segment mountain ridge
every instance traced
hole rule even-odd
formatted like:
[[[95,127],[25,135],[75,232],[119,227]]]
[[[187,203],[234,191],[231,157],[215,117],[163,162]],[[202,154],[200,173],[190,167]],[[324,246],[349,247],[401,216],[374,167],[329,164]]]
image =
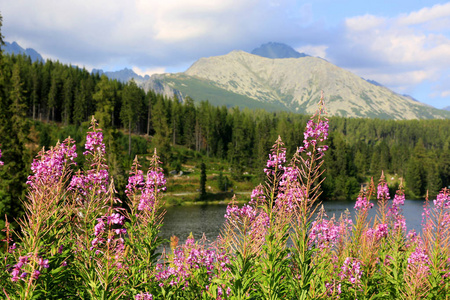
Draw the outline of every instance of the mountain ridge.
[[[7,54],[24,55],[22,54],[29,56],[33,62],[38,61],[44,61],[43,57],[37,51],[32,48],[28,48],[24,49],[16,42],[8,43],[10,42],[5,41],[5,47],[4,49]]]
[[[309,56],[308,54],[298,52],[290,46],[283,43],[271,42],[260,45],[261,46],[252,50],[251,54],[273,59],[278,58],[297,58]]]
[[[105,75],[109,78],[115,80],[125,83],[132,79],[133,79],[138,83],[142,83],[150,79],[150,75],[141,76],[136,73],[131,69],[125,68],[120,70],[114,71],[106,71],[106,72],[101,69],[92,69],[91,73],[93,74],[97,73],[100,75]]]
[[[385,87],[375,85],[346,70],[338,67],[320,58],[310,57],[273,59],[257,56],[238,49],[225,55],[198,59],[186,72],[174,74],[167,74],[156,80],[161,84],[167,84],[167,88],[175,89],[184,97],[188,95],[197,100],[209,100],[213,97],[220,98],[215,91],[219,89],[226,91],[228,100],[233,94],[245,98],[254,107],[258,103],[290,111],[310,114],[315,112],[320,95],[322,89],[327,97],[327,110],[330,115],[349,117],[364,117],[390,119],[449,118],[450,114],[444,111],[433,108],[404,96],[397,94]],[[209,89],[207,93],[196,91],[188,85]],[[214,99],[215,104],[230,106],[230,102]]]

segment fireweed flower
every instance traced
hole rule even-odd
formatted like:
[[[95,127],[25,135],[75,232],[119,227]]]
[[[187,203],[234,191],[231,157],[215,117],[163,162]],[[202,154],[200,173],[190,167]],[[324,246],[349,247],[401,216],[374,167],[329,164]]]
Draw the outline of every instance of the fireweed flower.
[[[366,196],[360,194],[358,197],[354,207],[356,211],[367,211],[373,207],[375,205],[369,201]]]
[[[433,200],[433,202],[436,208],[444,209],[445,208],[450,208],[450,194],[449,190],[445,188],[438,194],[435,200]]]
[[[2,161],[0,161],[0,166],[3,166],[4,164],[4,162]],[[0,150],[0,159],[2,155],[1,149]]]
[[[264,194],[263,187],[262,185],[258,185],[252,192],[251,195],[249,205],[257,206],[259,204],[264,203],[266,198]]]
[[[298,148],[298,152],[303,152],[307,154],[308,157],[312,155],[311,149],[316,149],[318,153],[318,158],[324,157],[324,152],[328,150],[328,146],[326,145],[319,146],[318,143],[327,140],[329,127],[328,120],[326,117],[324,120],[315,120],[315,115],[308,122],[304,134],[303,146]],[[319,112],[320,114],[324,111],[322,107]]]
[[[86,156],[89,154],[93,154],[97,152],[101,153],[103,156],[106,152],[105,145],[103,142],[103,135],[101,131],[101,129],[95,129],[95,127],[94,126],[94,131],[90,132],[88,132],[86,139],[85,147],[86,151],[82,154]]]
[[[333,218],[330,220],[324,219],[320,221],[314,221],[312,224],[309,235],[309,246],[315,244],[317,248],[322,249],[326,248],[331,250],[338,242],[343,235],[350,229],[353,223],[351,219],[344,219],[336,226]]]
[[[22,268],[28,264],[29,262],[29,256],[21,256],[20,255],[19,260],[11,272],[12,278],[11,276],[11,281],[16,282],[20,279],[22,279],[22,280],[26,277],[27,273],[22,271]]]
[[[126,187],[125,192],[128,197],[131,197],[137,193],[137,192],[142,190],[144,186],[144,180],[143,171],[138,168],[142,167],[138,164],[137,156],[133,161],[133,165],[128,179],[128,183]]]
[[[190,279],[193,278],[195,272],[200,269],[204,271],[208,277],[209,282],[218,277],[218,274],[229,270],[227,266],[230,262],[226,251],[220,251],[211,247],[205,248],[204,244],[205,238],[202,243],[196,243],[192,235],[189,236],[184,245],[179,246],[173,249],[173,255],[166,265],[158,264],[156,270],[158,271],[155,277],[160,286],[168,285],[175,286],[182,284],[184,288],[188,287]]]
[[[389,189],[387,184],[385,180],[384,179],[384,175],[382,172],[382,176],[380,180],[379,184],[377,188],[377,199],[380,200],[386,200],[390,199],[389,193]]]
[[[257,213],[255,209],[251,206],[246,204],[241,207],[243,208],[239,208],[237,205],[233,204],[235,205],[228,205],[226,210],[225,219],[230,220],[243,220],[240,222],[248,222],[250,223],[254,221],[256,217]]]
[[[266,168],[264,168],[264,172],[265,172],[267,176],[272,176],[277,175],[276,172],[283,170],[283,167],[286,161],[286,150],[280,136],[278,136],[278,138],[272,148],[271,152],[273,153],[269,154],[269,158],[266,164]]]
[[[339,276],[342,281],[346,281],[350,282],[353,286],[358,286],[360,283],[361,278],[363,274],[363,272],[361,269],[361,263],[358,259],[349,257],[347,257],[344,262],[341,268],[342,271],[339,274]]]
[[[112,228],[112,226],[117,225],[122,226],[124,223],[125,217],[118,213],[114,213],[108,216],[104,216],[97,219],[97,223],[94,228],[94,237],[91,243],[89,250],[94,251],[95,249],[95,254],[97,255],[106,251],[110,251],[110,255],[115,258],[112,264],[114,264],[119,270],[122,266],[121,260],[125,249],[124,240],[121,235],[126,233],[126,229],[122,228]]]
[[[150,212],[154,210],[155,200],[156,202],[155,195],[161,192],[166,190],[166,180],[162,171],[158,170],[150,170],[147,174],[147,179],[143,188],[142,193],[138,207],[138,210],[142,211],[145,210]]]
[[[310,246],[314,243],[319,249],[323,249],[327,247],[327,248],[336,243],[339,237],[340,233],[339,226],[335,226],[333,220],[328,220],[324,219],[320,222],[316,221],[313,221],[309,236],[309,242]]]
[[[31,170],[33,175],[28,176],[27,184],[33,189],[35,189],[39,186],[51,187],[57,184],[63,174],[67,163],[71,164],[75,164],[74,160],[77,156],[76,151],[76,147],[71,139],[67,139],[61,144],[59,143],[54,147],[47,151],[41,150],[37,156],[33,161],[31,165]]]
[[[420,245],[418,245],[415,250],[416,251],[412,252],[410,256],[407,260],[408,264],[408,268],[413,268],[415,269],[422,274],[425,274],[429,271],[429,267],[431,263],[428,255],[427,254],[425,249]]]
[[[105,192],[106,194],[109,180],[108,167],[105,163],[106,160],[105,155],[105,146],[103,142],[103,134],[100,128],[97,128],[98,125],[93,117],[90,125],[92,130],[87,133],[85,147],[86,151],[83,153],[91,167],[91,168],[83,172],[80,171],[72,177],[69,189],[78,191],[81,195],[86,196],[91,193],[98,195]]]
[[[153,300],[153,295],[149,293],[145,293],[141,292],[140,294],[135,295],[135,300]]]

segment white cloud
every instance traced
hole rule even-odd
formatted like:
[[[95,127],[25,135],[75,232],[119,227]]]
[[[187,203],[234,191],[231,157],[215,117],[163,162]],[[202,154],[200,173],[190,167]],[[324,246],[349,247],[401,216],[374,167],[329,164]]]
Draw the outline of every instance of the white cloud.
[[[346,19],[345,22],[346,27],[350,29],[352,31],[356,32],[360,31],[361,32],[379,28],[380,27],[386,22],[386,19],[384,18],[367,14],[362,16],[358,16]]]
[[[408,14],[404,14],[389,18],[380,17],[368,14],[346,19],[344,23],[342,38],[337,44],[328,48],[327,53],[331,61],[341,66],[349,68],[362,77],[375,80],[399,92],[408,92],[414,90],[415,86],[429,81],[437,84],[441,79],[442,74],[450,68],[450,38],[443,32],[437,32],[430,29],[438,22],[450,23],[450,3],[419,10]]]
[[[407,26],[412,25],[422,24],[430,22],[434,22],[441,19],[450,18],[450,3],[445,4],[437,4],[431,7],[426,7],[418,11],[412,12],[411,13],[399,16],[397,20],[398,24]]]
[[[297,47],[295,50],[301,53],[304,53],[313,56],[320,57],[326,59],[328,46],[326,45],[304,45],[306,46]]]
[[[166,68],[162,67],[154,68],[148,68],[142,69],[138,67],[133,67],[132,70],[137,74],[141,76],[149,75],[150,76],[154,74],[161,74],[166,73]]]

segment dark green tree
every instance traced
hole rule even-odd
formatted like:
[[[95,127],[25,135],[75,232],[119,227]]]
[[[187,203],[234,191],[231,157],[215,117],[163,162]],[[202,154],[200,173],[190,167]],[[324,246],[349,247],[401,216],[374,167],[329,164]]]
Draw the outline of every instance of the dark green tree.
[[[124,126],[128,127],[129,140],[128,155],[131,155],[131,136],[132,130],[136,125],[138,118],[142,102],[142,93],[140,88],[139,88],[134,80],[131,80],[124,88],[122,98],[122,105],[121,116],[122,122]]]
[[[20,76],[19,64],[13,64],[12,71],[6,78],[10,78],[10,83],[5,80],[5,73],[9,73],[8,67],[2,62],[0,66],[0,126],[2,157],[4,165],[0,170],[0,213],[2,220],[5,213],[12,220],[20,216],[22,212],[22,208],[21,201],[24,197],[26,188],[25,184],[27,177],[27,171],[29,164],[29,155],[26,149],[26,145],[29,128],[28,120],[26,118],[26,114],[27,108],[25,104],[23,85]],[[0,227],[4,226],[3,222]]]
[[[206,195],[206,182],[207,178],[206,173],[206,166],[203,161],[200,166],[200,172],[201,170],[200,177],[200,199],[204,199]]]
[[[160,156],[163,163],[167,163],[170,157],[170,152],[171,130],[168,121],[164,98],[160,95],[158,95],[156,103],[153,110],[152,124],[155,132],[153,137],[152,142],[154,146],[157,150]]]

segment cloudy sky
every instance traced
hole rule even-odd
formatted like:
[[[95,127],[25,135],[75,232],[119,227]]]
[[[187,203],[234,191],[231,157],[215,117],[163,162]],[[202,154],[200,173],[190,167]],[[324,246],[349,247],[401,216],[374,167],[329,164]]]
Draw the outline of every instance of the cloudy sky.
[[[124,0],[0,0],[0,12],[3,17],[2,34],[7,42],[15,41],[24,48],[33,48],[47,58],[86,67],[87,69],[100,68],[108,72],[128,67],[140,74],[146,74],[184,71],[199,58],[226,54],[235,49],[250,51],[268,41],[286,43],[299,51],[324,58],[336,65],[349,70],[365,78],[374,80],[399,93],[408,94],[423,102],[439,108],[450,106],[450,2],[423,0],[382,0],[372,1],[348,0]]]

